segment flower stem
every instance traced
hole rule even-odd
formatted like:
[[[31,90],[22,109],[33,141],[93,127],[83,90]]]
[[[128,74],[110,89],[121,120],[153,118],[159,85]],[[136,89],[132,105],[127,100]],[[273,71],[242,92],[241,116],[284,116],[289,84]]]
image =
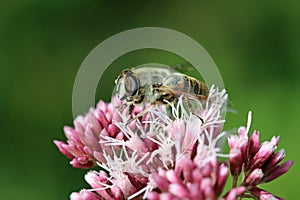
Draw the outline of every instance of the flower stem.
[[[237,186],[238,176],[233,176],[233,179],[232,188],[236,188]]]

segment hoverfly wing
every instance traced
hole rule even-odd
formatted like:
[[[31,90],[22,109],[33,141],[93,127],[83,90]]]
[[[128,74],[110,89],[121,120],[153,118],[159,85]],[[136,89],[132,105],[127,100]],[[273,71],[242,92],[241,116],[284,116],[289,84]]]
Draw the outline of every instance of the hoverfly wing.
[[[172,69],[182,73],[191,72],[196,72],[196,70],[194,66],[188,62],[182,62],[184,63],[179,63],[171,65],[170,64],[170,68],[172,68]]]

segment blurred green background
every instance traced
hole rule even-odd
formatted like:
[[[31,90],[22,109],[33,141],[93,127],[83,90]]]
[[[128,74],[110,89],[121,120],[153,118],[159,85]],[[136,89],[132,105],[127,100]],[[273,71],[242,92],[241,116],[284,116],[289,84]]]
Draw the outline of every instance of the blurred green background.
[[[83,60],[93,48],[108,37],[131,28],[150,26],[170,28],[186,34],[198,41],[210,54],[218,66],[235,109],[238,110],[238,114],[228,114],[226,128],[230,129],[245,124],[248,111],[253,110],[252,130],[257,129],[261,131],[262,139],[267,140],[273,135],[282,135],[278,148],[286,148],[287,159],[294,159],[295,163],[290,172],[264,187],[274,193],[287,199],[297,199],[296,190],[299,178],[299,151],[298,147],[300,139],[299,129],[300,97],[300,4],[296,1],[237,1],[223,2],[169,1],[133,2],[111,1],[61,1],[55,0],[39,1],[29,0],[19,1],[0,1],[0,78],[1,146],[0,185],[1,199],[44,200],[67,199],[70,193],[87,186],[83,179],[86,171],[71,168],[66,158],[60,154],[52,142],[53,139],[65,140],[62,129],[63,125],[72,123],[72,89],[76,74]],[[142,50],[129,53],[116,60],[106,72],[106,77],[99,82],[97,98],[109,100],[114,80],[123,67],[130,67],[149,62],[168,63],[173,64],[181,60],[171,53],[155,50]]]

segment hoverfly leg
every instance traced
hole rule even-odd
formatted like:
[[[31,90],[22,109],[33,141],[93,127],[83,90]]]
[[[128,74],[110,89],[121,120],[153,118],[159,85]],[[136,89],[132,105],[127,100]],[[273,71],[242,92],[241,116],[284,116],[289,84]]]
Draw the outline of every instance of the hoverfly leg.
[[[190,110],[193,114],[194,110],[193,106],[190,100],[186,99],[186,103],[189,110]]]
[[[129,115],[131,115],[133,110],[134,106],[133,104],[130,104],[128,108]]]
[[[114,107],[120,111],[122,111],[129,105],[126,103],[124,103],[122,104]]]
[[[203,125],[204,121],[203,118],[199,116],[199,115],[195,113],[196,108],[193,108],[193,106],[190,100],[193,100],[191,99],[185,98],[185,101],[188,108],[191,113],[200,119],[200,120]]]
[[[195,116],[199,118],[202,124],[204,123],[204,122],[203,118],[198,115],[197,115],[193,113]]]
[[[126,122],[126,125],[128,125],[133,121],[138,118],[144,115],[151,109],[156,105],[151,105],[145,109],[137,114],[137,115],[130,119]]]

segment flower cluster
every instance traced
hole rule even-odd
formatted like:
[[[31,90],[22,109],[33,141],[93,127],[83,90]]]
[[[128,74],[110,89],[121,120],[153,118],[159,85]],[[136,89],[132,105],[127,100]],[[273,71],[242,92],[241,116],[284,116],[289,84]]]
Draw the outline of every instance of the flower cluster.
[[[261,199],[269,199],[271,198],[276,199],[273,195],[257,187],[258,184],[263,183],[269,182],[277,178],[289,170],[293,163],[293,161],[287,161],[281,164],[278,164],[285,158],[285,152],[283,148],[275,153],[275,150],[279,141],[279,136],[275,137],[274,135],[270,141],[266,141],[260,144],[260,134],[258,131],[254,131],[250,139],[248,133],[249,132],[251,121],[251,111],[248,116],[248,122],[247,127],[240,127],[238,131],[238,135],[233,135],[228,138],[228,145],[229,143],[231,157],[230,158],[230,170],[233,177],[233,187],[236,187],[239,176],[242,174],[242,180],[240,184],[241,185],[246,187],[248,194],[244,196],[255,197]]]
[[[220,139],[224,139],[226,133],[221,131],[225,121],[223,117],[227,101],[227,95],[225,90],[220,91],[212,86],[210,90],[208,101],[204,102],[179,97],[178,102],[160,106],[136,105],[130,113],[128,108],[122,109],[125,103],[113,97],[112,103],[99,102],[95,109],[91,109],[86,115],[77,117],[74,121],[74,128],[64,126],[64,131],[68,142],[53,141],[62,153],[71,160],[70,164],[76,168],[90,168],[98,166],[100,171],[89,171],[84,178],[92,188],[71,193],[70,200],[131,199],[150,199],[154,200],[165,199],[216,199],[231,200],[246,197],[262,199],[270,199],[273,195],[257,187],[259,183],[268,182],[278,177],[287,171],[292,166],[292,160],[279,165],[284,157],[284,150],[275,151],[279,138],[275,137],[269,142],[259,143],[259,134],[256,130],[249,140],[248,135],[251,120],[250,116],[247,128],[240,127],[237,135],[229,136],[228,141],[230,148],[229,154],[222,154],[219,143]],[[230,171],[233,177],[232,189],[226,192],[222,191]],[[217,161],[220,156],[229,158],[229,163]],[[243,175],[242,182],[238,183],[239,175]]]
[[[156,173],[152,174],[149,178],[152,184],[156,186],[156,191],[151,191],[146,197],[151,200],[168,199],[216,199],[220,196],[222,192],[228,176],[229,170],[225,163],[219,163],[216,159],[212,160],[205,165],[201,166],[198,165],[192,160],[188,157],[185,157],[178,162],[179,167],[175,170],[165,170],[161,169]],[[233,200],[237,197],[245,192],[246,188],[242,186],[230,190],[230,192],[220,199],[229,200]]]

